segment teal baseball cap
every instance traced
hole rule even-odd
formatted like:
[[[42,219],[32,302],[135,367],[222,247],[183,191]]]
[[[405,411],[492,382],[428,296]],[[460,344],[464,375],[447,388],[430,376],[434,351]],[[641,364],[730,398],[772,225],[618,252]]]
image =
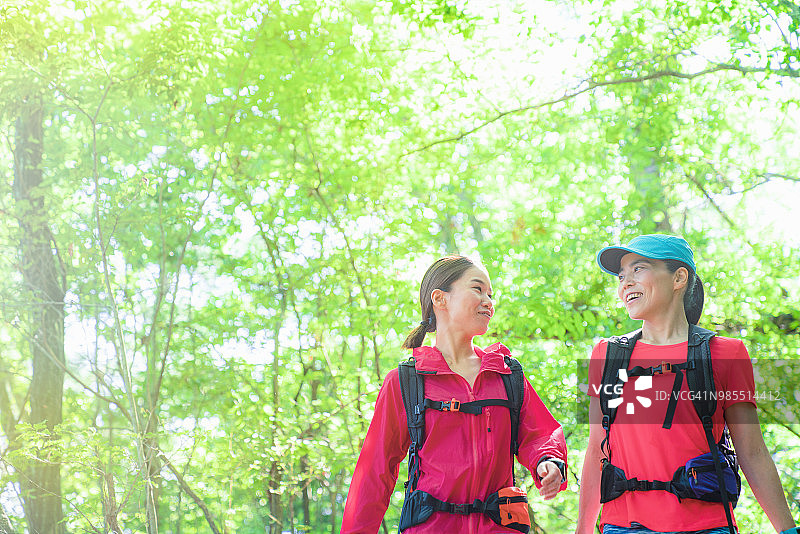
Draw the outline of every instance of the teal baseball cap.
[[[696,268],[692,251],[687,241],[680,237],[662,234],[648,234],[636,237],[626,245],[605,247],[597,254],[597,263],[604,272],[617,276],[620,270],[622,257],[629,253],[635,253],[650,259],[664,260],[669,259],[681,261],[696,272]]]

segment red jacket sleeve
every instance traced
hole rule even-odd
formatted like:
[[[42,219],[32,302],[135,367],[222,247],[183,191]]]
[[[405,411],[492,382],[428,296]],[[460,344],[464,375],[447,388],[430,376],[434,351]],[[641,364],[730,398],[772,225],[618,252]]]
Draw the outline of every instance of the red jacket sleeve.
[[[350,485],[345,505],[341,534],[357,533],[362,534],[372,534],[377,533],[387,508],[398,477],[399,465],[405,456],[410,445],[410,441],[400,389],[398,372],[395,368],[387,374],[377,398],[374,414],[361,450]]]
[[[555,458],[562,461],[567,467],[567,449],[562,427],[553,417],[540,398],[526,377],[524,383],[524,402],[521,410],[519,432],[519,451],[517,457],[520,462],[531,471],[537,487],[542,486],[535,471],[539,461],[544,457]],[[566,479],[562,484],[560,490],[564,490],[568,487]]]

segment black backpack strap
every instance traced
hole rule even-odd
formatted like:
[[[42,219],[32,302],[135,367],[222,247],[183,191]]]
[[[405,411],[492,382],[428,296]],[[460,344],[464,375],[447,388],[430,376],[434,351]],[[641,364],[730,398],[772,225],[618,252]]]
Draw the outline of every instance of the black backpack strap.
[[[512,458],[518,451],[518,433],[521,410],[524,400],[524,375],[522,367],[519,361],[507,355],[504,357],[506,365],[511,369],[511,374],[501,374],[508,399],[511,405],[509,409],[511,420],[511,452]]]
[[[431,409],[446,412],[456,412],[465,413],[473,415],[480,415],[484,407],[491,406],[502,406],[511,409],[512,404],[509,400],[503,399],[488,399],[466,402],[460,402],[453,398],[449,401],[434,401],[427,398],[422,402],[426,409]]]
[[[516,480],[513,466],[514,462],[514,456],[518,453],[519,447],[518,439],[521,410],[524,400],[524,374],[520,362],[511,356],[505,355],[504,360],[506,364],[511,370],[511,374],[501,374],[508,400],[510,403],[509,411],[511,420],[511,432],[510,451],[512,463],[512,480],[516,487]]]
[[[416,371],[414,358],[400,363],[398,371],[402,397],[406,414],[411,444],[409,449],[408,466],[408,480],[405,484],[407,492],[416,489],[420,473],[418,452],[424,443],[425,437],[425,409],[430,408],[443,411],[460,411],[478,415],[485,406],[493,405],[508,406],[511,422],[511,431],[510,452],[513,464],[514,455],[518,452],[518,438],[521,409],[524,401],[524,376],[522,367],[519,361],[509,356],[504,356],[505,363],[511,370],[511,374],[500,374],[509,400],[497,399],[489,399],[467,403],[459,403],[455,400],[447,401],[432,401],[425,399],[424,374]],[[512,466],[512,477],[516,483]]]
[[[712,417],[716,410],[717,403],[710,350],[710,339],[716,336],[714,332],[690,324],[687,363],[691,372],[687,372],[687,384],[692,393],[701,393],[692,395],[692,402],[701,421],[707,416]]]
[[[692,397],[694,407],[702,424],[713,460],[721,496],[730,534],[736,534],[730,510],[729,500],[722,471],[721,452],[714,439],[712,418],[717,406],[717,393],[715,388],[710,350],[710,340],[716,333],[693,325],[689,325],[687,360],[686,365],[674,365],[662,363],[658,368],[645,369],[637,368],[636,374],[641,375],[654,374],[658,372],[675,372],[676,376],[671,397],[663,427],[670,429],[678,394],[682,386],[682,371],[686,371],[687,384],[691,392],[696,393]],[[609,340],[603,376],[603,386],[617,384],[619,369],[627,369],[635,342],[641,337],[641,330],[630,334]],[[628,479],[606,459],[604,463],[604,473],[611,468],[620,472],[618,476],[623,487],[610,489],[621,491],[662,489],[672,491],[667,482],[651,481],[639,481],[635,479]],[[609,394],[604,386],[600,392],[603,426],[606,431],[606,436],[601,445],[601,451],[605,445],[608,452],[608,440],[610,433],[610,425],[614,420],[617,408],[608,408],[608,401],[618,397],[613,391]],[[601,481],[601,493],[605,487]]]
[[[414,357],[400,364],[398,370],[402,398],[406,414],[409,433],[411,442],[408,457],[408,480],[405,484],[407,493],[416,488],[420,474],[418,453],[424,442],[425,436],[424,376],[416,371]]]
[[[601,453],[605,447],[605,457],[610,460],[609,438],[611,425],[615,419],[618,407],[609,408],[609,402],[619,397],[610,386],[614,386],[620,383],[619,371],[628,367],[635,343],[641,338],[641,328],[622,336],[614,336],[607,341],[607,349],[602,379],[602,387],[599,394],[601,409],[603,414],[602,425],[606,433],[601,445]]]
[[[664,421],[661,428],[667,429],[671,428],[675,412],[676,412],[678,399],[683,383],[683,372],[696,369],[696,361],[687,360],[684,364],[670,364],[670,367],[675,374],[672,391],[670,395]]]
[[[731,534],[736,534],[731,514],[728,495],[723,475],[719,448],[713,436],[713,422],[712,417],[717,409],[717,392],[714,381],[710,347],[710,340],[715,336],[714,332],[699,327],[695,325],[689,325],[689,342],[687,363],[694,366],[691,372],[687,372],[687,385],[694,394],[692,398],[695,410],[702,424],[713,460],[722,502]]]

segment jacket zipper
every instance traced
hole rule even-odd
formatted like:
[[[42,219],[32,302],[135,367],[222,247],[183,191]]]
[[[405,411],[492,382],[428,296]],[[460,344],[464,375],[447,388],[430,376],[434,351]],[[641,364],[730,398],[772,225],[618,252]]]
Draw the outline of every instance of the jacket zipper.
[[[478,426],[482,426],[480,419],[482,418],[475,417],[470,426],[470,438],[472,445],[472,459],[473,473],[478,473],[479,468],[477,459],[478,457],[478,441],[475,435],[475,431]],[[479,521],[478,514],[470,514],[468,517],[468,522],[471,532],[477,531]],[[476,400],[476,397],[472,388],[467,383],[470,401]],[[471,477],[472,483],[471,494],[475,495],[475,483],[476,477]],[[480,376],[480,369],[473,384],[474,386],[477,382]],[[483,499],[485,496],[478,497]]]

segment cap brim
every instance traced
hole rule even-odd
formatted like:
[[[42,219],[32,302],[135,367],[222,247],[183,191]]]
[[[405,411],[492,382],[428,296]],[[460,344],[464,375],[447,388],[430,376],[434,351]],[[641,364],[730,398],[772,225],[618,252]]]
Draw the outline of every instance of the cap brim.
[[[597,262],[601,269],[605,272],[612,275],[617,276],[621,268],[621,259],[627,254],[636,252],[625,247],[613,246],[604,248],[597,254]]]

